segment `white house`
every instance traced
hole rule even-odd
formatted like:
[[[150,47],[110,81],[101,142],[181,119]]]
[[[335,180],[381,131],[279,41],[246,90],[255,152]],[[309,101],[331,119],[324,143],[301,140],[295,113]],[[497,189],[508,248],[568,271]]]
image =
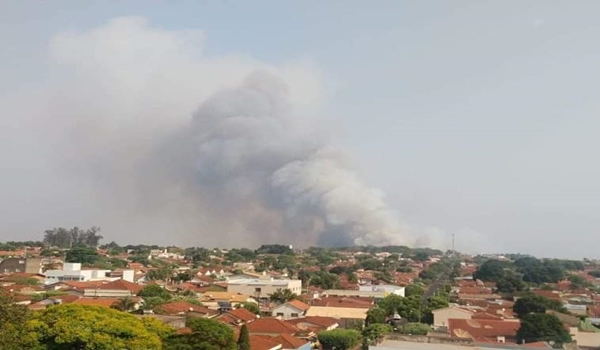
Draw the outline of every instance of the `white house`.
[[[67,281],[85,281],[104,280],[108,279],[108,276],[111,270],[103,270],[99,269],[89,270],[81,270],[81,263],[63,263],[63,270],[49,270],[45,272],[46,277],[45,284],[50,284],[58,282]]]
[[[305,316],[306,312],[311,306],[298,300],[292,300],[276,307],[272,311],[272,316],[276,317],[280,317],[281,319],[286,320],[298,318]]]
[[[252,279],[246,278],[229,280],[228,282],[227,291],[231,293],[235,293],[253,296],[257,298],[267,298],[273,293],[279,289],[289,289],[293,293],[297,295],[301,295],[301,288],[302,284],[301,280],[285,279],[278,280],[270,277],[264,278],[256,278]]]
[[[405,295],[405,287],[401,286],[391,285],[362,285],[360,286],[359,287],[359,291],[365,291],[382,292],[386,295],[393,294],[398,295],[404,297]]]

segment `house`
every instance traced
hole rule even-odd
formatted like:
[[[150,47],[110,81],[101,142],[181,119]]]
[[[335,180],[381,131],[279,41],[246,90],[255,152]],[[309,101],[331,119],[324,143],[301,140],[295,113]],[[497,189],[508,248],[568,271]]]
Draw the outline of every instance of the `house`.
[[[227,292],[208,291],[203,294],[201,300],[204,305],[210,308],[219,309],[219,303],[230,303],[232,307],[236,307],[243,303],[252,303],[257,304],[256,300],[248,295],[243,295]]]
[[[333,318],[337,320],[340,326],[344,327],[351,323],[355,321],[364,321],[370,308],[348,307],[315,306],[311,306],[311,307],[306,313],[307,317],[311,316],[315,316]]]
[[[294,318],[298,318],[304,316],[306,312],[311,306],[298,300],[291,300],[274,308],[272,311],[272,316],[280,317],[285,320],[288,320]]]
[[[404,297],[405,295],[405,287],[393,285],[381,284],[379,285],[363,285],[359,286],[359,291],[372,292],[384,292],[384,295],[392,294],[397,295]]]
[[[237,326],[251,322],[257,319],[258,316],[244,308],[236,308],[238,309],[233,309],[226,312],[220,314],[214,319],[223,323],[235,326]]]
[[[301,294],[302,283],[301,280],[295,279],[285,279],[277,280],[270,277],[263,277],[259,278],[252,278],[232,279],[228,281],[227,288],[227,292],[249,295],[258,299],[269,298],[269,295],[280,289],[288,289],[293,293],[297,295]]]
[[[275,341],[271,338],[257,335],[252,335],[251,333],[250,338],[250,345],[252,350],[278,350],[282,349],[282,344]]]
[[[363,298],[368,298],[372,300],[375,299],[382,299],[389,293],[384,289],[374,289],[373,288],[366,290],[340,290],[334,289],[326,290],[321,294],[329,296],[346,297]],[[402,290],[398,292],[404,293],[404,287],[396,287]]]
[[[286,334],[293,335],[299,332],[298,328],[292,324],[282,320],[275,318],[261,318],[247,324],[248,329],[251,334],[258,335],[277,336],[281,334]]]
[[[476,342],[485,343],[515,343],[517,330],[520,328],[520,322],[515,322],[500,320],[480,320],[458,319],[449,319],[448,322],[449,333],[451,338],[470,339]]]
[[[46,277],[45,284],[51,284],[64,281],[83,281],[106,280],[110,270],[94,269],[88,269],[82,270],[80,263],[65,263],[62,270],[50,270],[46,271]]]
[[[304,331],[308,331],[316,333],[323,331],[327,331],[335,329],[339,327],[339,324],[337,319],[331,317],[311,316],[306,316],[308,317],[299,318],[287,321],[287,322],[296,326],[299,330]]]
[[[364,308],[369,309],[375,307],[374,299],[370,298],[352,297],[323,297],[311,301],[311,306],[336,307],[359,308]]]
[[[177,315],[185,315],[210,318],[215,316],[219,313],[215,310],[212,310],[205,307],[194,304],[184,301],[176,301],[160,305],[157,308],[157,313],[159,314],[172,316]]]
[[[115,297],[120,298],[130,296],[135,296],[143,287],[139,285],[122,279],[110,282],[97,285],[91,288],[86,288],[83,292],[85,297]]]
[[[0,261],[0,273],[25,273],[38,274],[42,272],[42,267],[41,260],[42,259],[38,258],[11,257],[13,258],[7,258]]]
[[[449,323],[448,322],[449,319],[471,319],[473,315],[473,312],[464,308],[453,306],[443,308],[432,311],[433,316],[434,320],[433,325],[435,327],[448,327]]]
[[[278,336],[271,339],[275,342],[281,344],[281,350],[312,350],[312,343],[305,339],[298,338],[288,334],[283,333]]]
[[[24,281],[31,280],[35,280],[39,283],[43,284],[45,280],[45,276],[41,274],[36,273],[32,273],[14,272],[16,273],[11,273],[5,276],[0,277],[0,285],[22,284]]]

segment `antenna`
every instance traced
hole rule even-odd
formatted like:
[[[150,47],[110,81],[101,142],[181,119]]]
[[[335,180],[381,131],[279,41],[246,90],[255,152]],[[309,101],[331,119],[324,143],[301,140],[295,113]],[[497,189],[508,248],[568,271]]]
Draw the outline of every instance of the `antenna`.
[[[455,249],[455,235],[453,232],[452,237],[452,253],[454,256],[456,252]]]

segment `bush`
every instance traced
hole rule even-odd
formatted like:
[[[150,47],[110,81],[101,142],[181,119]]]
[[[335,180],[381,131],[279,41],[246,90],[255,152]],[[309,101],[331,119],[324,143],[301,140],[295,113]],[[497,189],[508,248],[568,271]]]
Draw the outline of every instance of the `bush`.
[[[399,329],[399,332],[403,334],[416,335],[426,335],[430,330],[431,329],[429,325],[422,323],[407,323]]]
[[[354,330],[340,329],[336,329],[329,331],[325,331],[318,334],[318,339],[322,346],[324,350],[332,350],[330,349],[341,350],[352,349],[360,343],[361,339],[361,335],[358,331]]]
[[[393,330],[391,326],[386,324],[371,324],[365,328],[362,332],[364,342],[368,345],[376,345],[382,340],[384,335],[392,333]]]

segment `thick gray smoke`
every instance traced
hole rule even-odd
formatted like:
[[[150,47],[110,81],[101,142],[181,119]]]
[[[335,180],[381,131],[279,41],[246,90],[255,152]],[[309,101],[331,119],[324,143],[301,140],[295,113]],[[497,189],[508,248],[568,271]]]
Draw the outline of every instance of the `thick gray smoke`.
[[[195,166],[196,178],[204,208],[218,214],[220,218],[230,221],[240,220],[250,236],[262,235],[282,242],[317,243],[324,245],[378,245],[404,242],[404,229],[389,211],[379,191],[366,187],[335,152],[327,148],[320,139],[318,129],[299,125],[288,104],[286,85],[276,77],[264,72],[257,72],[250,75],[239,88],[221,92],[206,101],[195,113],[190,136],[197,152]]]
[[[39,158],[34,182],[41,194],[35,201],[40,209],[33,209],[29,202],[17,213],[35,212],[35,221],[29,218],[18,221],[15,231],[36,233],[57,226],[101,226],[106,239],[126,243],[148,243],[213,246],[254,246],[266,243],[294,244],[298,246],[407,243],[407,230],[387,208],[379,192],[365,186],[348,165],[342,152],[329,148],[329,128],[318,117],[321,100],[325,95],[318,69],[309,63],[299,62],[271,65],[238,56],[210,56],[204,53],[203,33],[195,31],[167,31],[151,27],[143,18],[129,17],[113,20],[98,28],[82,32],[66,32],[55,35],[50,42],[51,82],[5,100],[0,106],[5,114],[25,117],[4,130],[17,130],[23,123],[33,129],[26,139],[4,132],[19,141],[18,147]]]

